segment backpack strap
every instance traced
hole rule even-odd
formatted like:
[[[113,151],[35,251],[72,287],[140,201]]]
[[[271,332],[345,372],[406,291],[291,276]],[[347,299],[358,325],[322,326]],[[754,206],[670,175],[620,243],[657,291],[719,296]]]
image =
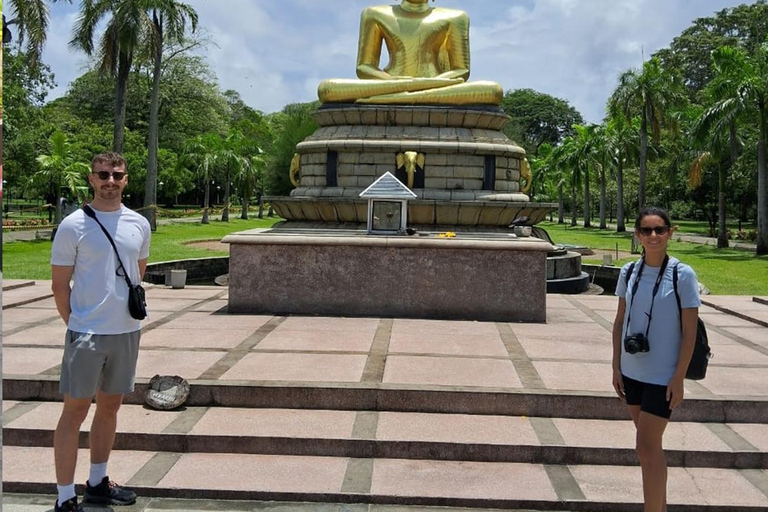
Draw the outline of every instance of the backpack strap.
[[[633,273],[636,263],[637,262],[632,262],[628,268],[627,272],[625,276],[625,286],[628,286],[629,280],[631,276]]]
[[[678,309],[679,317],[681,331],[682,333],[682,314],[681,301],[678,289],[678,264],[673,265],[673,286],[676,300]]]

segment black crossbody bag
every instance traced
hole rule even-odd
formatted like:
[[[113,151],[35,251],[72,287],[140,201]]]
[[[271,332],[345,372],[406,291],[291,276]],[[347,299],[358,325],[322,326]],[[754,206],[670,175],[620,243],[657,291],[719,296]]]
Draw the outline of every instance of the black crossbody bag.
[[[135,285],[131,283],[120,257],[116,246],[111,236],[106,229],[98,219],[94,211],[88,204],[82,207],[85,214],[96,221],[106,236],[115,251],[119,265],[116,271],[117,275],[124,278],[129,290],[128,307],[131,317],[138,320],[143,320],[147,315],[145,293],[144,289],[140,283]],[[120,272],[122,268],[122,275]]]

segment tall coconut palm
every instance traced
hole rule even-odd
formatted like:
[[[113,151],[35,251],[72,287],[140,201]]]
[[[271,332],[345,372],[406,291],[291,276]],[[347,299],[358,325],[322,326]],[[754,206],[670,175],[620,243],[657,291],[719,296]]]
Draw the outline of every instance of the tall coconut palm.
[[[36,67],[39,63],[41,54],[47,38],[47,31],[49,23],[49,10],[46,0],[6,0],[6,7],[10,7],[6,12],[10,12],[12,17],[6,22],[5,13],[3,17],[4,25],[15,28],[17,41],[21,46],[26,42],[25,51],[31,67]],[[51,0],[55,3],[59,0]]]
[[[176,0],[145,0],[144,3],[147,7],[145,12],[151,19],[148,25],[149,29],[147,36],[148,48],[153,60],[153,78],[151,94],[148,134],[148,149],[147,172],[144,199],[144,213],[150,223],[152,230],[156,230],[156,215],[158,162],[159,98],[160,82],[162,74],[163,53],[168,43],[181,43],[187,31],[188,21],[192,33],[197,29],[198,15],[192,7]]]
[[[115,114],[113,136],[113,150],[121,154],[123,147],[126,98],[128,81],[135,54],[148,42],[148,38],[152,31],[152,23],[148,11],[154,4],[165,3],[160,0],[81,0],[81,9],[73,30],[73,34],[69,44],[71,48],[84,51],[89,57],[96,54],[101,72],[116,76],[115,93]],[[106,26],[97,47],[94,43],[94,34],[106,19]]]
[[[222,212],[221,220],[225,222],[229,222],[230,198],[230,186],[233,173],[240,174],[242,168],[250,166],[251,162],[250,158],[243,155],[242,136],[239,132],[233,132],[227,138],[223,139],[220,147],[215,156],[218,165],[225,170],[224,205]]]
[[[617,187],[617,232],[626,232],[624,192],[624,168],[636,156],[637,150],[636,142],[638,133],[636,124],[629,122],[622,116],[609,116],[606,127],[606,141],[611,164],[615,168]]]
[[[47,155],[39,155],[36,159],[41,169],[30,176],[28,186],[47,191],[51,196],[55,196],[54,221],[58,225],[61,221],[61,210],[58,206],[58,200],[62,195],[62,190],[65,186],[74,192],[81,188],[86,182],[86,177],[91,169],[87,163],[77,161],[68,141],[63,131],[57,130],[49,139],[51,152]]]
[[[572,155],[572,162],[574,166],[574,171],[580,174],[577,182],[583,182],[584,188],[584,227],[591,227],[590,188],[590,178],[591,170],[597,165],[596,154],[596,150],[597,138],[596,137],[597,125],[592,124],[590,125],[574,125],[575,137],[575,151]]]
[[[642,70],[630,69],[620,75],[619,84],[609,100],[609,110],[613,116],[622,115],[629,123],[638,113],[641,121],[640,130],[640,155],[638,205],[641,210],[645,205],[649,129],[654,141],[659,142],[662,127],[672,106],[684,101],[685,97],[681,82],[678,76],[662,69],[659,59],[655,57],[644,63]]]
[[[768,177],[766,167],[766,148],[768,144],[768,41],[751,56],[742,48],[722,47],[713,52],[713,60],[716,66],[717,74],[713,82],[720,99],[703,114],[700,124],[700,130],[722,132],[727,128],[729,137],[735,137],[735,127],[743,116],[753,122],[756,118],[758,127],[757,161],[758,165],[758,192],[757,239],[756,254],[763,255],[768,254]],[[734,147],[733,138],[730,146]]]
[[[237,178],[240,185],[242,204],[241,218],[247,221],[250,200],[256,190],[260,200],[260,219],[263,215],[261,209],[261,198],[263,194],[264,186],[264,170],[266,166],[266,161],[259,149],[259,154],[250,156],[250,160],[249,165],[245,165],[240,167],[237,174]]]
[[[206,134],[197,137],[188,144],[183,155],[179,160],[179,164],[191,168],[202,182],[204,186],[204,196],[202,224],[209,224],[210,194],[211,181],[217,167],[217,153],[220,143],[220,138],[214,134]]]

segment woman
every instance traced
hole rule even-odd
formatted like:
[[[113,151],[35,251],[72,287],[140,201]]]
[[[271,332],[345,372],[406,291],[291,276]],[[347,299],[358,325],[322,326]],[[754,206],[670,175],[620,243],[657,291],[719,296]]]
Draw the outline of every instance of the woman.
[[[615,291],[619,301],[613,328],[613,385],[619,397],[627,403],[630,415],[637,429],[636,450],[641,464],[645,512],[666,512],[667,467],[662,445],[662,437],[672,412],[682,403],[684,395],[684,379],[694,348],[700,302],[696,275],[691,268],[667,254],[667,245],[674,231],[667,213],[660,208],[648,207],[640,212],[635,223],[635,234],[643,246],[643,256],[637,263],[624,265]],[[675,267],[677,272],[681,314],[678,308],[673,281]]]

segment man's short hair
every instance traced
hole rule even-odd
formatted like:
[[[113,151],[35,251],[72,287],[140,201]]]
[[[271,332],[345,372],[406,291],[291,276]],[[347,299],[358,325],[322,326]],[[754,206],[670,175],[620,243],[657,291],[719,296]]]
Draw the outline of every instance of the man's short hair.
[[[127,170],[127,165],[126,161],[124,157],[118,153],[114,152],[107,152],[105,153],[94,155],[91,166],[92,172],[94,169],[96,164],[107,164],[114,168],[117,167],[123,167]]]

